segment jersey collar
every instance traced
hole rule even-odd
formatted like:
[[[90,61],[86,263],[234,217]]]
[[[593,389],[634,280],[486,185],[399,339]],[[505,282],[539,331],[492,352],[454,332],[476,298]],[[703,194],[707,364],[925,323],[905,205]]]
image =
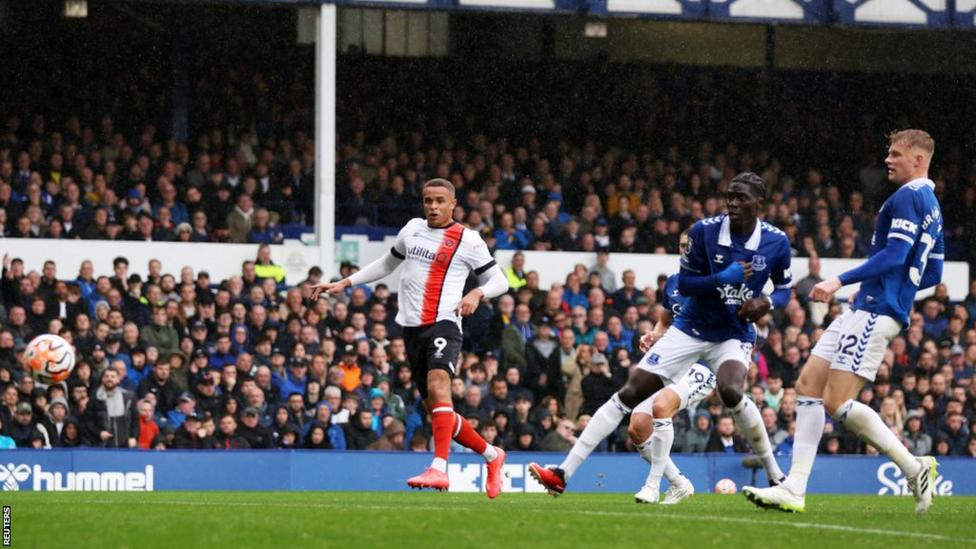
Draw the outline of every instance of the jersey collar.
[[[723,217],[719,233],[718,244],[725,247],[731,247],[732,243],[730,229],[730,222],[727,215]],[[754,231],[745,244],[745,248],[751,251],[757,251],[760,245],[762,232],[761,221],[758,219]]]
[[[426,225],[428,229],[437,230],[442,230],[450,228],[457,223],[456,221],[452,221],[448,224],[444,226],[440,227],[430,227],[430,226],[426,224],[426,219],[424,219],[425,225]]]
[[[901,186],[918,185],[924,185],[928,186],[933,189],[935,188],[934,182],[928,178],[917,178],[906,183]]]

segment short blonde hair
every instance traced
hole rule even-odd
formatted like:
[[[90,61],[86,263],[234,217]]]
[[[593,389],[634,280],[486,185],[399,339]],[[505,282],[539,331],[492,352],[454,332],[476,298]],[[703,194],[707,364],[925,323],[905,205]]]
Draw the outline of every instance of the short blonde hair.
[[[903,130],[898,130],[891,132],[888,136],[890,145],[900,142],[907,144],[911,148],[917,148],[923,151],[930,157],[934,154],[935,144],[934,139],[928,133],[923,130],[917,129],[907,129]]]

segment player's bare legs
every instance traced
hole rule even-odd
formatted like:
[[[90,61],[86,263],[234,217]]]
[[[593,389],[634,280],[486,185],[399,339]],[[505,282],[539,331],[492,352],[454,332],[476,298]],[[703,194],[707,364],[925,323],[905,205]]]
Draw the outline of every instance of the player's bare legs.
[[[751,398],[745,398],[743,392],[747,375],[747,366],[741,362],[733,360],[727,360],[720,365],[717,374],[717,390],[724,405],[731,410],[734,420],[751,444],[753,449],[762,462],[771,484],[783,482],[784,476],[773,455],[772,448],[759,411],[756,405]]]
[[[488,463],[488,477],[486,483],[486,490],[489,498],[496,498],[501,489],[501,471],[506,457],[505,452],[487,443],[474,429],[466,419],[454,412],[450,392],[451,378],[447,371],[440,369],[431,369],[428,373],[427,383],[428,397],[424,404],[431,413],[435,452],[435,456],[430,468],[420,475],[407,480],[409,486],[419,488],[428,487],[443,490],[448,488],[446,469],[451,439],[483,456]]]
[[[529,471],[553,496],[563,492],[565,485],[599,443],[616,429],[622,420],[638,404],[664,387],[660,376],[634,367],[624,387],[614,395],[597,410],[569,453],[557,468],[546,469],[537,464],[530,464]]]
[[[673,443],[673,429],[670,415],[665,422],[654,417],[664,417],[668,410],[678,410],[681,404],[680,396],[669,387],[665,387],[648,399],[652,403],[650,412],[643,403],[633,410],[628,428],[628,436],[635,445],[643,459],[652,466],[644,485],[635,496],[637,503],[658,503],[662,475],[667,479],[676,493],[671,495],[688,494],[681,497],[666,498],[667,503],[676,503],[693,493],[693,486],[681,474],[679,470],[670,458],[669,451]]]

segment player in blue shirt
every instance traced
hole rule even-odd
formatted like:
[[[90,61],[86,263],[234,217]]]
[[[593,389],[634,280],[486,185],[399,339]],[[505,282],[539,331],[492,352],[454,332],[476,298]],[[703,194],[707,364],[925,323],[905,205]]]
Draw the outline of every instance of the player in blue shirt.
[[[677,290],[687,298],[673,324],[633,370],[625,386],[597,410],[570,452],[558,467],[546,468],[530,463],[529,472],[553,494],[563,493],[567,482],[600,441],[614,431],[624,417],[653,394],[652,410],[654,426],[649,449],[655,463],[665,463],[670,452],[674,436],[671,418],[682,406],[681,394],[673,391],[658,392],[666,386],[679,384],[694,363],[701,362],[717,369],[717,388],[724,404],[728,406],[774,480],[781,479],[758,408],[743,393],[753,340],[748,325],[769,312],[772,306],[782,307],[789,301],[791,283],[789,242],[783,232],[759,220],[758,215],[765,197],[765,186],[758,175],[747,171],[732,178],[727,195],[728,214],[700,221],[691,227],[687,244],[683,249]],[[777,289],[771,296],[763,295],[762,290],[771,278]]]
[[[873,409],[855,399],[864,383],[873,381],[888,346],[907,321],[916,292],[939,284],[942,275],[944,248],[941,211],[928,170],[934,150],[934,140],[923,130],[911,129],[890,134],[886,163],[888,180],[900,186],[885,202],[878,215],[869,259],[860,266],[816,285],[809,294],[812,301],[828,302],[841,286],[860,282],[861,286],[851,308],[832,322],[813,349],[797,383],[797,422],[790,475],[782,485],[764,489],[747,487],[742,490],[749,500],[761,507],[796,512],[804,511],[807,484],[824,426],[824,411],[896,463],[900,467],[915,498],[916,513],[925,513],[931,505],[933,488],[937,475],[937,461],[931,457],[916,458],[903,445]]]
[[[651,470],[641,490],[634,495],[637,503],[658,503],[662,475],[669,481],[670,486],[660,503],[666,505],[679,503],[694,494],[694,488],[669,457],[661,463],[661,456],[653,455],[653,402],[655,398],[679,398],[679,410],[692,409],[709,395],[716,386],[716,376],[706,364],[695,364],[679,382],[669,385],[633,409],[627,433],[640,454],[651,466]],[[659,321],[652,331],[642,337],[640,342],[642,352],[646,352],[665,332],[679,312],[686,299],[678,289],[679,274],[668,276],[663,292],[661,304],[663,308]],[[755,326],[750,323],[747,329],[748,341],[755,341]],[[782,473],[778,468],[767,472],[768,478],[782,478]],[[687,233],[681,233],[682,250],[687,243]]]

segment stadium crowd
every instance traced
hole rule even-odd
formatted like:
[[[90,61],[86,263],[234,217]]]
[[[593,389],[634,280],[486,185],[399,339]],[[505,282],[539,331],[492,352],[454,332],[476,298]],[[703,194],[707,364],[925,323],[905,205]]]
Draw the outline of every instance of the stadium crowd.
[[[156,260],[147,265],[148,277],[131,274],[127,259],[116,258],[113,273],[94,273],[86,260],[74,275],[64,276],[52,260],[39,271],[26,272],[19,258],[3,258],[0,340],[0,420],[5,444],[12,447],[267,448],[427,450],[430,432],[405,355],[404,342],[395,323],[396,297],[384,286],[351,288],[343,299],[310,301],[309,285],[321,280],[321,270],[312,267],[305,280],[290,284],[268,259],[268,245],[259,245],[256,260],[243,263],[241,274],[219,282],[189,267],[169,275]],[[622,385],[630,366],[640,358],[636,340],[658,319],[664,274],[656,287],[637,288],[631,271],[615,273],[606,266],[606,250],[590,265],[577,265],[563,283],[540,289],[537,275],[519,253],[505,270],[512,290],[465,320],[464,357],[452,388],[456,408],[491,442],[510,450],[567,450],[594,410]],[[972,382],[976,357],[976,282],[964,303],[950,303],[944,286],[919,304],[905,333],[893,340],[877,379],[860,393],[917,454],[976,456],[976,387]],[[802,297],[818,277],[819,259],[810,258],[810,275],[796,283],[796,298],[758,323],[759,341],[749,375],[750,393],[760,407],[771,439],[781,454],[790,454],[796,397],[793,384],[815,340],[842,306],[809,303]],[[714,395],[677,422],[675,449],[682,452],[749,451]],[[77,347],[77,364],[68,381],[41,388],[22,368],[23,351],[30,338],[45,331],[62,335]],[[869,453],[873,452],[828,419],[823,453]],[[631,451],[625,432],[619,432],[600,447],[608,451]]]
[[[770,192],[764,218],[787,232],[799,261],[809,261],[811,276],[798,282],[793,302],[760,322],[750,388],[779,452],[789,453],[798,371],[825,325],[841,310],[806,302],[823,257],[864,258],[884,185],[881,144],[890,120],[859,118],[858,105],[917,89],[894,80],[816,79],[824,93],[808,94],[802,76],[671,67],[649,73],[641,67],[613,66],[614,79],[604,78],[606,65],[581,76],[577,65],[548,63],[532,89],[507,76],[508,65],[478,65],[424,64],[430,82],[454,81],[458,87],[418,86],[397,62],[355,58],[341,64],[335,221],[344,227],[399,227],[420,211],[419,186],[428,177],[449,178],[459,190],[455,219],[480,232],[491,249],[594,251],[594,265],[579,265],[556,287],[544,288],[521,254],[506,269],[512,291],[465,319],[465,356],[453,389],[455,404],[488,440],[511,450],[567,450],[594,410],[622,385],[630,365],[640,358],[635,340],[658,318],[665,272],[655,288],[636,288],[633,273],[608,269],[609,253],[676,253],[679,233],[695,221],[722,211],[724,192],[733,173],[749,169],[761,174]],[[117,88],[125,101],[114,101],[108,114],[68,104],[53,116],[0,103],[0,232],[4,237],[256,243],[257,257],[229,280],[211,280],[203,264],[169,273],[153,261],[140,278],[120,256],[112,273],[94,273],[90,261],[76,267],[47,263],[38,274],[10,257],[4,259],[0,319],[0,420],[5,443],[26,446],[91,446],[161,448],[362,448],[427,450],[429,433],[395,322],[396,300],[387,287],[353,288],[343,300],[310,302],[308,284],[322,278],[316,268],[301,282],[288,281],[265,245],[282,242],[286,228],[313,224],[314,144],[308,132],[310,95],[299,79],[216,63],[193,83],[194,109],[191,138],[181,143],[159,128],[165,113],[154,111],[156,85],[136,85],[153,73],[135,69]],[[918,454],[975,456],[976,283],[963,303],[951,303],[944,287],[919,304],[904,335],[894,340],[877,381],[860,393]],[[954,141],[968,114],[934,115],[929,126],[940,141],[933,178],[945,211],[947,259],[974,260],[976,253],[976,170]],[[78,348],[78,363],[69,382],[41,389],[22,370],[19,354],[32,336],[48,331],[70,338]],[[747,450],[714,397],[676,423],[675,450],[685,452]],[[862,453],[872,451],[828,421],[824,453]],[[629,450],[622,433],[604,443],[603,450]],[[851,102],[829,102],[848,86],[860,92]],[[491,105],[478,105],[487,80],[495,86]],[[377,90],[396,90],[396,99],[369,100]],[[969,93],[946,84],[945,94]]]
[[[798,256],[861,258],[867,253],[875,210],[885,195],[882,141],[889,121],[865,120],[851,128],[824,127],[822,119],[856,119],[857,105],[831,106],[815,94],[797,95],[806,82],[799,76],[670,68],[644,83],[633,68],[613,67],[624,88],[642,91],[642,104],[627,96],[619,99],[636,110],[631,114],[584,99],[609,93],[601,79],[579,79],[567,90],[555,85],[572,66],[559,65],[542,78],[553,90],[537,97],[516,93],[512,82],[499,89],[500,106],[529,105],[524,120],[483,115],[476,81],[463,84],[466,94],[406,85],[395,66],[355,59],[344,65],[346,89],[339,101],[340,140],[337,149],[336,224],[345,227],[399,227],[420,211],[419,185],[429,177],[449,178],[460,191],[456,218],[481,231],[489,245],[502,249],[675,252],[678,234],[697,219],[717,213],[731,174],[745,169],[761,173],[770,191],[764,218],[786,231]],[[307,85],[294,92],[280,72],[265,73],[237,65],[216,70],[195,83],[192,135],[182,143],[160,128],[161,112],[139,115],[119,106],[107,113],[65,107],[50,115],[28,109],[8,109],[0,132],[0,234],[17,237],[276,243],[310,229],[314,221],[314,143],[303,120],[310,114]],[[953,125],[939,118],[931,123],[940,143],[933,177],[946,209],[947,259],[976,259],[976,226],[965,212],[976,206],[976,169],[955,141]],[[362,101],[374,88],[403,89],[403,101]],[[431,75],[474,75],[478,67],[422,66]],[[827,82],[834,93],[859,85],[861,102],[878,91],[863,82]],[[158,103],[146,88],[126,87],[133,105]],[[582,113],[592,126],[580,130],[566,112]],[[753,119],[771,123],[742,132],[740,121]],[[819,135],[815,143],[801,143],[798,134]],[[255,105],[246,112],[234,112],[232,105]]]

